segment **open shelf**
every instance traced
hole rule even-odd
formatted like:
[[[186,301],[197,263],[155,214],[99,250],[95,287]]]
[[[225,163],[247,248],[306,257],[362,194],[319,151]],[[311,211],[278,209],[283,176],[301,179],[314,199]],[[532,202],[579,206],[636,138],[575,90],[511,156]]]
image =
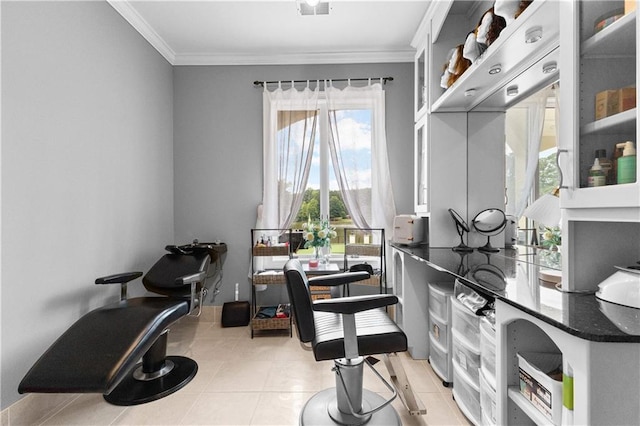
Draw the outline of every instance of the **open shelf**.
[[[635,55],[635,27],[636,11],[632,11],[584,41],[582,45],[582,56],[604,56]]]
[[[504,29],[494,43],[461,75],[459,79],[440,96],[432,105],[431,112],[460,111],[469,111],[477,106],[490,96],[503,87],[505,81],[510,81],[547,55],[559,46],[559,16],[557,3],[541,1],[536,1],[531,3],[519,17]],[[531,28],[540,27],[543,35],[540,40],[535,43],[525,43],[525,35]],[[500,64],[502,70],[499,74],[490,75],[488,71],[496,65]],[[469,95],[470,91],[474,91],[473,97]],[[463,38],[459,43],[465,43]]]
[[[518,386],[509,386],[507,391],[509,399],[515,403],[532,421],[538,425],[548,425],[552,422],[547,418],[539,411],[535,408],[531,402],[525,398],[525,396],[520,393]]]
[[[597,133],[611,133],[615,134],[624,133],[631,133],[635,131],[637,111],[637,107],[629,110],[588,123],[581,127],[581,134],[585,135]]]

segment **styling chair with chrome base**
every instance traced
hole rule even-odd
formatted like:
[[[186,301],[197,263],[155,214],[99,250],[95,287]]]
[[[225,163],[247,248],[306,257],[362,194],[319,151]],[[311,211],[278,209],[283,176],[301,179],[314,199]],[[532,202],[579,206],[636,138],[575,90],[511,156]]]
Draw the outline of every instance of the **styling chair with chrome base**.
[[[168,328],[182,318],[199,309],[202,301],[202,291],[210,259],[207,253],[198,252],[191,254],[167,254],[157,261],[143,278],[143,284],[148,290],[169,297],[148,297],[126,298],[126,284],[144,275],[140,272],[116,274],[96,279],[96,284],[121,284],[121,300],[89,312],[79,319],[61,336],[50,347],[35,363],[22,380],[17,391],[21,393],[102,393],[106,402],[123,406],[140,404],[156,400],[181,389],[195,377],[198,367],[194,360],[180,356],[166,356]]]
[[[298,335],[302,344],[309,344],[317,361],[334,360],[334,370],[336,377],[336,387],[327,389],[316,394],[305,404],[300,417],[300,425],[328,425],[332,424],[349,425],[400,425],[401,421],[391,403],[399,393],[405,405],[412,405],[411,414],[425,414],[425,410],[414,396],[400,362],[395,353],[407,350],[407,339],[405,334],[389,317],[383,308],[397,303],[397,296],[384,294],[349,297],[312,301],[309,285],[338,286],[369,278],[367,271],[351,272],[307,278],[299,261],[293,258],[287,262],[284,268],[287,288]],[[374,373],[387,387],[392,394],[391,398],[386,399],[375,393],[363,388],[363,364],[369,365]],[[371,365],[365,357],[371,355],[385,355],[385,363],[390,369],[393,385],[387,382]],[[394,354],[387,358],[386,354]]]

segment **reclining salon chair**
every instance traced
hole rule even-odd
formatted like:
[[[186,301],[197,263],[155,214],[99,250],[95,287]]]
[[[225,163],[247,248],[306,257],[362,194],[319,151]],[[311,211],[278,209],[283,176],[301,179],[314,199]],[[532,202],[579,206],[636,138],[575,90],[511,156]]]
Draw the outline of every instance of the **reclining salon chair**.
[[[403,331],[391,320],[383,308],[398,302],[396,295],[383,294],[347,297],[312,301],[309,285],[338,286],[370,278],[366,271],[341,273],[307,278],[298,259],[290,259],[284,267],[287,289],[299,339],[304,346],[309,344],[317,361],[334,360],[334,371],[336,375],[336,386],[322,391],[313,396],[305,405],[300,416],[300,425],[326,425],[330,424],[351,425],[373,424],[378,425],[400,425],[401,421],[391,403],[398,394],[412,415],[425,414],[426,410],[415,397],[408,382],[400,361],[395,353],[407,350],[407,338]],[[386,386],[393,395],[387,401],[379,395],[363,388],[363,364],[369,365],[374,373]],[[370,355],[384,355],[384,361],[389,370],[393,385],[387,382],[372,366],[368,359]]]
[[[143,278],[143,285],[150,291],[168,297],[148,297],[126,298],[126,288],[128,283],[142,276],[141,272],[122,273],[96,279],[95,284],[121,284],[121,300],[94,310],[81,317],[60,337],[49,348],[36,362],[21,381],[18,389],[19,393],[102,393],[106,402],[123,406],[141,404],[159,399],[181,389],[195,377],[198,367],[194,360],[180,356],[167,356],[166,352],[169,327],[183,317],[199,309],[204,295],[203,289],[210,258],[206,252],[198,251],[184,254],[174,252],[165,255],[157,261]]]

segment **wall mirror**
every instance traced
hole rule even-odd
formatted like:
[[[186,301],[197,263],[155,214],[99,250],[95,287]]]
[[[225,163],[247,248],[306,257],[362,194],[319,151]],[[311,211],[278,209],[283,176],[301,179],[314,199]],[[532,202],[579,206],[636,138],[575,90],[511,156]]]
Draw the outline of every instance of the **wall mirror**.
[[[559,89],[559,48],[556,48],[513,79],[502,84],[500,89],[486,99],[473,111],[505,111],[505,146],[504,150],[505,188],[504,213],[518,224],[517,244],[538,243],[536,226],[542,224],[534,224],[523,215],[525,208],[540,197],[553,193],[558,186],[560,174],[557,165],[557,136],[560,111],[558,105],[556,94]],[[559,224],[543,224],[553,229]]]

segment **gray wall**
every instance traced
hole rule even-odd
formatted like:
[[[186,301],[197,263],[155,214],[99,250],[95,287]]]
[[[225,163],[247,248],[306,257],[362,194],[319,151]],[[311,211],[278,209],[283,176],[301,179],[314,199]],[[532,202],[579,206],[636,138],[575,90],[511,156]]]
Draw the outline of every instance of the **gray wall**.
[[[398,213],[413,213],[413,63],[394,64],[315,65],[295,66],[183,66],[174,68],[174,100],[175,232],[176,241],[186,243],[197,237],[200,241],[219,239],[226,242],[229,250],[224,267],[224,275],[221,294],[215,300],[216,305],[233,300],[234,283],[240,283],[240,299],[250,300],[250,287],[247,275],[250,262],[250,229],[255,226],[257,206],[262,200],[262,88],[253,87],[254,80],[281,80],[392,76],[395,80],[385,86],[387,137],[391,176]]]
[[[19,381],[40,354],[74,321],[92,308],[117,300],[119,289],[94,286],[96,276],[132,270],[146,271],[159,256],[165,244],[173,241],[173,188],[172,67],[105,2],[2,2],[2,193],[1,405],[3,409],[18,399],[17,388]],[[132,290],[141,293],[139,281]]]

